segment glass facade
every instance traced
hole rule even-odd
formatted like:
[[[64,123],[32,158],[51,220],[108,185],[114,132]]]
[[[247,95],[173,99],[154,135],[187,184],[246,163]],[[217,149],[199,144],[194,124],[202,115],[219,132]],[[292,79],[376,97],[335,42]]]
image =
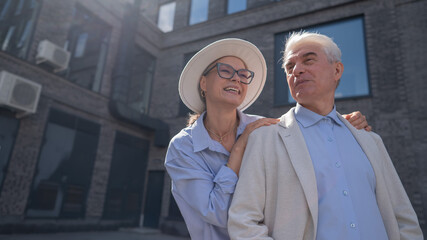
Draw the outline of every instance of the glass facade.
[[[39,1],[35,0],[0,0],[0,46],[1,50],[20,58],[26,58],[29,49],[31,37],[35,23],[39,7]]]
[[[369,81],[368,76],[367,59],[365,43],[364,24],[363,16],[352,18],[296,30],[296,31],[303,30],[324,34],[332,38],[342,52],[342,61],[344,65],[344,71],[341,79],[340,84],[335,93],[335,99],[360,97],[370,95]],[[286,75],[282,67],[282,53],[286,39],[290,32],[275,34],[275,105],[283,105],[295,103],[295,101],[290,94],[286,79]]]
[[[159,9],[158,20],[158,28],[164,32],[169,32],[173,30],[175,12],[176,4],[176,2],[172,2],[165,4],[161,5]]]
[[[190,17],[189,21],[189,25],[191,25],[203,22],[208,20],[209,0],[192,0],[191,3]]]
[[[91,90],[97,92],[100,90],[104,69],[111,32],[111,28],[87,10],[77,5],[74,11],[73,21],[70,28],[67,43],[67,48],[71,55],[69,67],[64,74],[67,79],[83,87]]]

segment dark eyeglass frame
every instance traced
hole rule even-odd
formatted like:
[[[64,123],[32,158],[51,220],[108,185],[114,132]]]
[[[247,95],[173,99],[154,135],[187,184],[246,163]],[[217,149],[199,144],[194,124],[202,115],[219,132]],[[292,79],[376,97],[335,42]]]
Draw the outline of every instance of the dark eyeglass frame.
[[[246,82],[240,80],[241,83],[248,85],[251,83],[254,77],[254,72],[247,69],[243,69],[235,70],[231,65],[219,62],[217,63],[208,69],[203,73],[203,76],[206,76],[210,71],[216,67],[218,76],[225,79],[232,79],[236,73],[237,73],[240,79],[241,79],[239,73],[239,72],[243,70],[247,71],[251,73],[251,75],[250,79]],[[221,76],[219,69],[221,65],[224,65],[229,67],[234,71],[230,77],[227,77]]]

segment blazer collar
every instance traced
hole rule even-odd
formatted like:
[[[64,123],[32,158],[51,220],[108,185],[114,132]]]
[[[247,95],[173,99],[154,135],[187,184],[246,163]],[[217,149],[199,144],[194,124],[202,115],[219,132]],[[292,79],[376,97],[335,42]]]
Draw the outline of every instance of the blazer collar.
[[[304,107],[298,103],[297,104],[294,111],[295,116],[297,120],[302,126],[306,128],[316,124],[317,123],[321,120],[325,118],[330,118],[332,121],[334,123],[341,126],[342,124],[340,120],[338,119],[335,105],[329,114],[325,116],[323,116],[312,111]]]
[[[312,162],[310,155],[303,136],[295,117],[294,107],[280,118],[279,126],[281,126],[279,133],[286,147],[291,162],[302,186],[311,214],[314,225],[314,233],[318,232],[317,231],[318,207],[318,200],[317,185],[314,168]]]

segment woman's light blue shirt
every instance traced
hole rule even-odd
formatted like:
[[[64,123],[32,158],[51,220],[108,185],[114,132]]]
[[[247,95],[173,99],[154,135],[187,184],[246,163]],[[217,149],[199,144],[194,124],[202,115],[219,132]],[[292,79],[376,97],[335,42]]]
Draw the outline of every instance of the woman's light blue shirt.
[[[204,112],[194,124],[180,131],[171,141],[166,155],[165,166],[172,180],[172,193],[179,207],[188,228],[191,238],[195,240],[201,239],[206,240],[220,240],[229,239],[227,229],[228,211],[238,178],[234,171],[224,165],[228,162],[228,159],[230,154],[221,144],[210,137],[203,123]],[[246,125],[262,117],[253,115],[248,115],[238,111],[240,121],[237,131],[236,140],[243,132]]]

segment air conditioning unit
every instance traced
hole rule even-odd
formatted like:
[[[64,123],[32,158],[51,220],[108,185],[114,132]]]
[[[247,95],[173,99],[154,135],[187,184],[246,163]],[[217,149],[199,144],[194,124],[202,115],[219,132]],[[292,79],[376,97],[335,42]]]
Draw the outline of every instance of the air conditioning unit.
[[[0,105],[16,110],[21,114],[21,116],[36,112],[39,99],[42,87],[41,85],[32,81],[23,78],[5,71],[0,71]]]
[[[43,40],[39,43],[38,47],[36,59],[36,63],[39,64],[44,63],[49,65],[53,67],[54,71],[55,72],[57,72],[67,69],[70,58],[70,53],[64,49],[58,46],[47,40]]]

